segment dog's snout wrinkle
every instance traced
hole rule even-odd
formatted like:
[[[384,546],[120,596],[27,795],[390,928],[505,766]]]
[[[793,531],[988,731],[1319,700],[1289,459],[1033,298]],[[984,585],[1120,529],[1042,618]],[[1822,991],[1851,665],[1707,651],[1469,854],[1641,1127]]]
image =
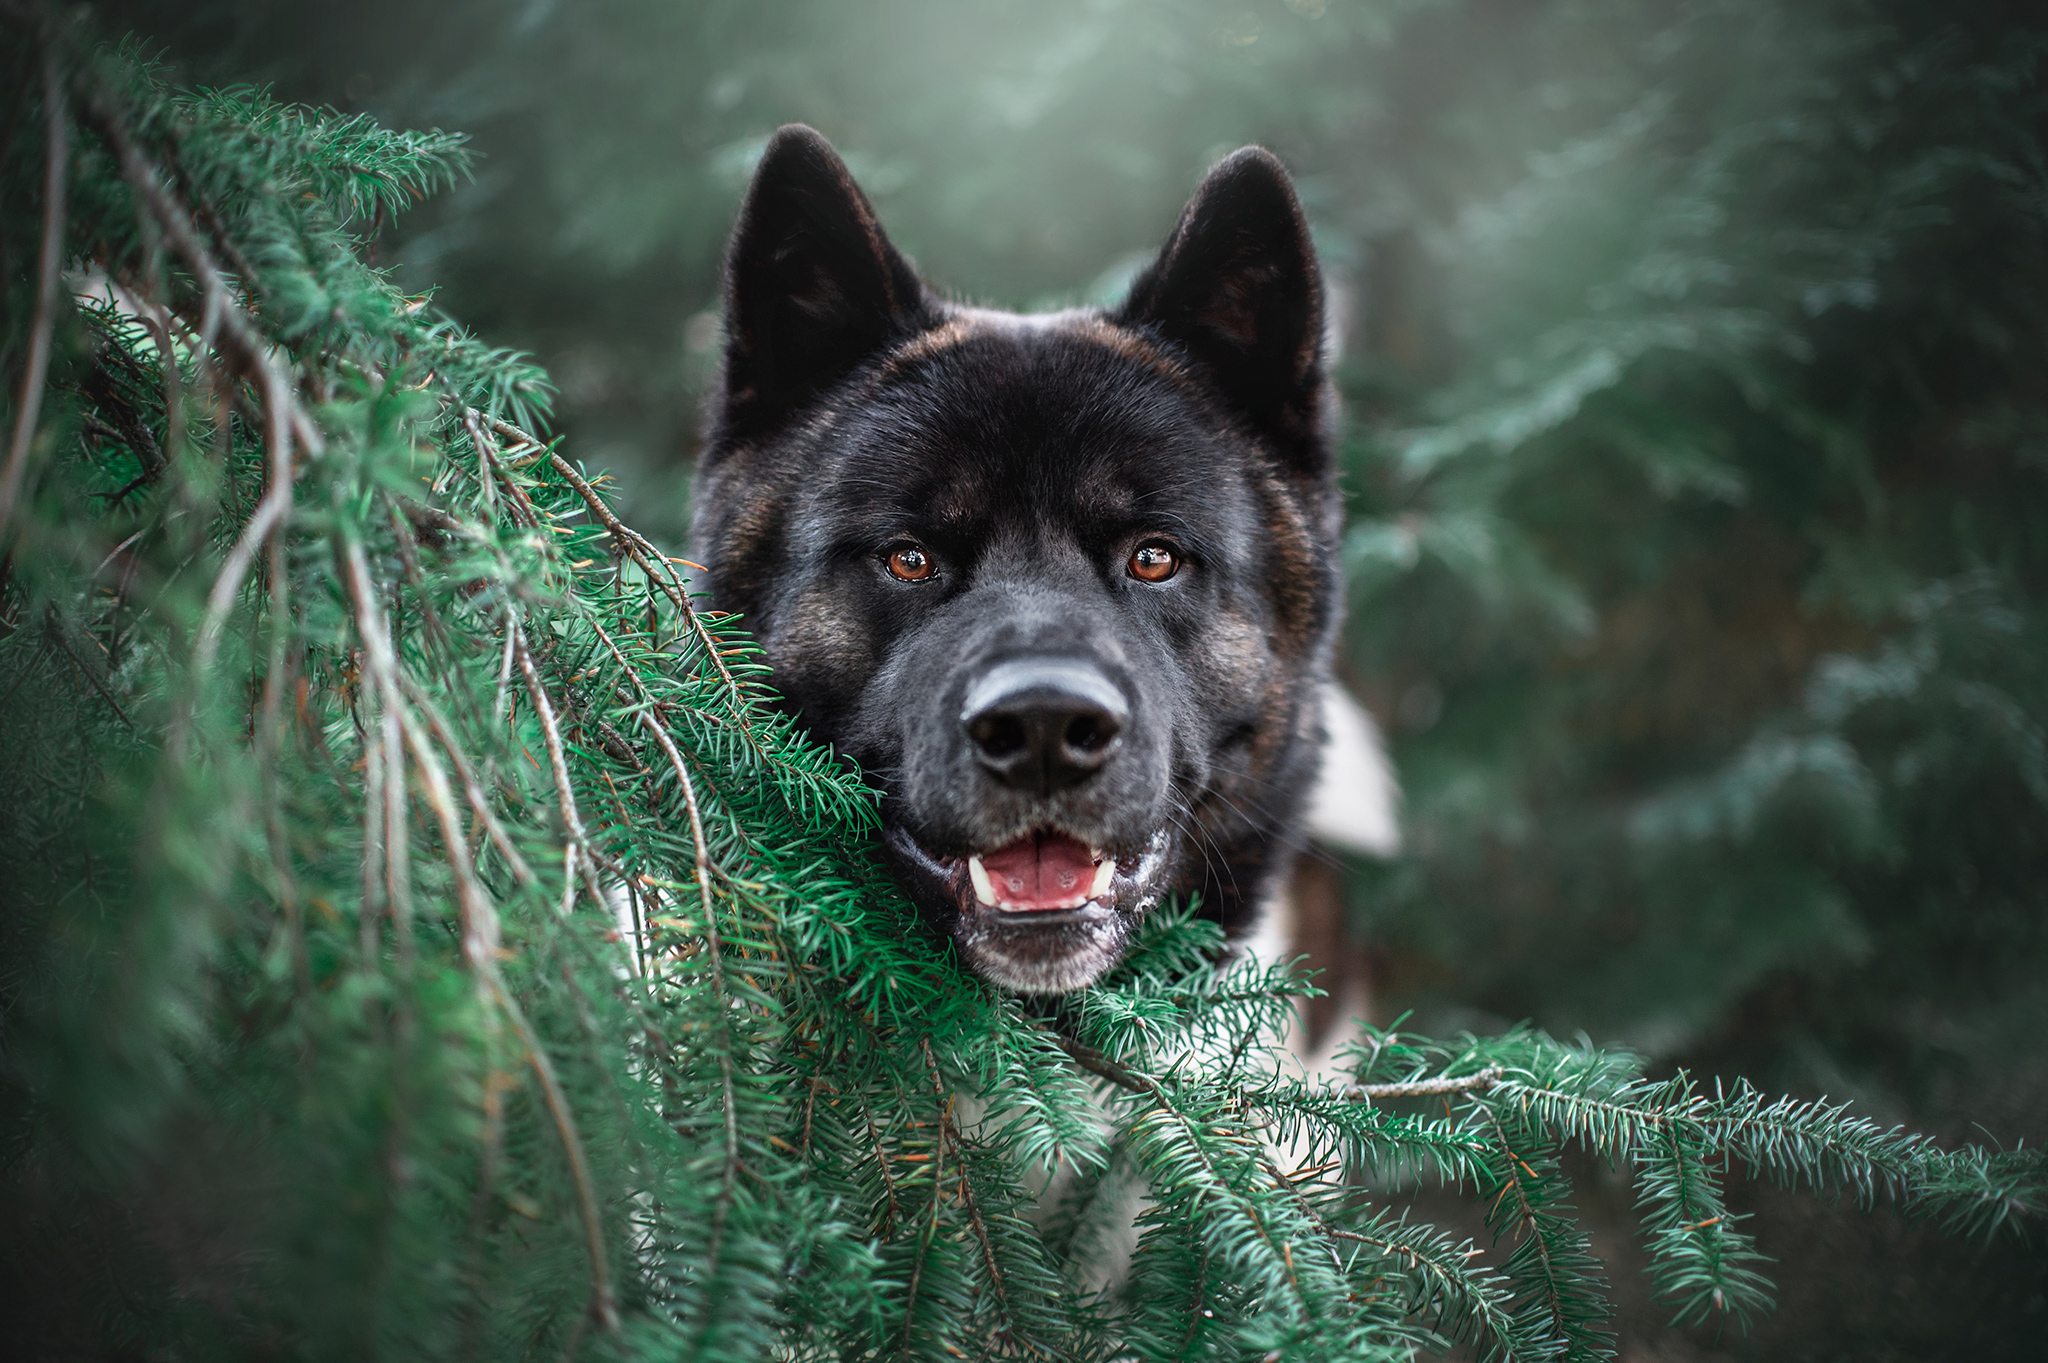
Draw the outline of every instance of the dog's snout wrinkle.
[[[1129,718],[1129,703],[1120,689],[1097,666],[1070,659],[1017,659],[998,664],[969,686],[960,717],[978,763],[998,781],[1011,788],[1047,795],[1087,780],[1106,765]]]

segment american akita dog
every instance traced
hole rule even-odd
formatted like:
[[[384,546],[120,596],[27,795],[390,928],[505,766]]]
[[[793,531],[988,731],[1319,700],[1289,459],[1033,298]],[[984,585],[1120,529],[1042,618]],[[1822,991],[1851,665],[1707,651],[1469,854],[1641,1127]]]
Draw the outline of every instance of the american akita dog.
[[[1242,932],[1291,858],[1318,761],[1323,688],[1339,615],[1338,533],[1319,271],[1305,220],[1281,162],[1259,147],[1231,154],[1204,179],[1160,253],[1117,308],[1022,315],[957,304],[936,294],[893,247],[842,161],[815,130],[792,124],[769,142],[738,219],[727,259],[723,372],[697,480],[693,536],[716,608],[740,613],[766,651],[779,692],[814,735],[855,758],[881,791],[887,857],[910,895],[983,978],[1021,993],[1054,994],[1089,985],[1118,961],[1133,926],[1171,891],[1194,892],[1231,933]]]

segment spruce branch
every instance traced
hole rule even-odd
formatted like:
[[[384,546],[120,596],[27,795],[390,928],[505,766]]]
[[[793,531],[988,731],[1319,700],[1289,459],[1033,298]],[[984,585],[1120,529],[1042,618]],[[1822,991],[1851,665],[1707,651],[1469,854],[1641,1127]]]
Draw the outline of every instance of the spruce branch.
[[[869,1136],[869,1142],[886,1194],[888,1217],[882,1228],[882,1234],[887,1237],[901,1220],[901,1211],[894,1178],[889,1169],[888,1158],[868,1104],[863,1098],[860,1103],[863,1120]]]
[[[95,129],[115,148],[125,179],[201,286],[204,312],[198,330],[203,351],[223,341],[230,361],[262,391],[266,428],[268,479],[265,494],[230,550],[207,597],[206,612],[194,639],[193,672],[202,679],[211,665],[225,621],[258,550],[283,525],[290,512],[293,486],[293,438],[316,456],[324,445],[316,426],[299,402],[294,388],[257,326],[245,316],[182,206],[165,190],[156,171],[129,130],[112,93],[102,81],[97,81],[89,104]]]
[[[1092,1047],[1071,1038],[1053,1033],[1056,1044],[1084,1069],[1134,1093],[1156,1095],[1159,1087],[1155,1080],[1127,1068]]]
[[[1560,1280],[1559,1268],[1553,1259],[1539,1210],[1524,1179],[1524,1174],[1534,1177],[1533,1172],[1514,1147],[1501,1124],[1497,1112],[1488,1111],[1488,1119],[1496,1137],[1502,1161],[1499,1167],[1500,1191],[1494,1202],[1497,1208],[1502,1197],[1512,1193],[1511,1217],[1524,1246],[1532,1248],[1541,1265],[1539,1281],[1543,1304],[1555,1339],[1568,1345],[1573,1341],[1573,1333],[1564,1306],[1566,1290]]]

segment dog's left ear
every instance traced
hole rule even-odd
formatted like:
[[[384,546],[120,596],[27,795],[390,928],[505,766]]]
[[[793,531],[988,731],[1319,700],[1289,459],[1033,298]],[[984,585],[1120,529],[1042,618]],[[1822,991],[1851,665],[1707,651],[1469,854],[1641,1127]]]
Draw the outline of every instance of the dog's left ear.
[[[1273,438],[1288,457],[1318,468],[1326,457],[1318,433],[1323,372],[1321,283],[1311,238],[1286,170],[1276,157],[1260,147],[1245,147],[1220,162],[1199,186],[1157,261],[1140,276],[1113,321],[1149,330],[1184,349],[1259,432]]]

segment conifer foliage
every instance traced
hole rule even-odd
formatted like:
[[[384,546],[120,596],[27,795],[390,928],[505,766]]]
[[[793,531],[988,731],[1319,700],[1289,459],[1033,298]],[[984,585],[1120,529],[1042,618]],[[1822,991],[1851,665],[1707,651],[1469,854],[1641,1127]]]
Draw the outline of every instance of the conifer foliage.
[[[1738,1323],[1771,1304],[1766,1258],[1720,1201],[1730,1167],[1949,1220],[1960,1234],[2008,1233],[2039,1217],[2048,1171],[2032,1151],[1947,1150],[1827,1106],[1645,1079],[1634,1059],[1526,1031],[1446,1042],[1376,1031],[1350,1053],[1344,1082],[1309,1082],[1275,1059],[1269,1040],[1308,983],[1288,968],[1226,963],[1213,929],[1179,910],[1161,915],[1114,978],[1055,1007],[997,994],[962,972],[872,862],[873,792],[774,709],[764,664],[737,624],[697,608],[676,562],[613,515],[598,476],[545,436],[549,384],[524,356],[494,350],[363,262],[377,226],[469,169],[462,139],[277,104],[257,89],[174,90],[138,48],[101,43],[53,11],[7,7],[0,182],[6,461],[0,480],[0,882],[5,898],[5,1291],[38,1356],[165,1350],[166,1356],[1223,1359],[1398,1359],[1460,1339],[1485,1359],[1600,1358],[1605,1288],[1558,1159],[1567,1144],[1592,1150],[1632,1176],[1657,1289],[1684,1322]],[[1386,1211],[1386,1194],[1421,1179],[1455,1185],[1483,1206],[1494,1242],[1481,1246]],[[1108,1248],[1135,1207],[1141,1236],[1127,1266]]]

